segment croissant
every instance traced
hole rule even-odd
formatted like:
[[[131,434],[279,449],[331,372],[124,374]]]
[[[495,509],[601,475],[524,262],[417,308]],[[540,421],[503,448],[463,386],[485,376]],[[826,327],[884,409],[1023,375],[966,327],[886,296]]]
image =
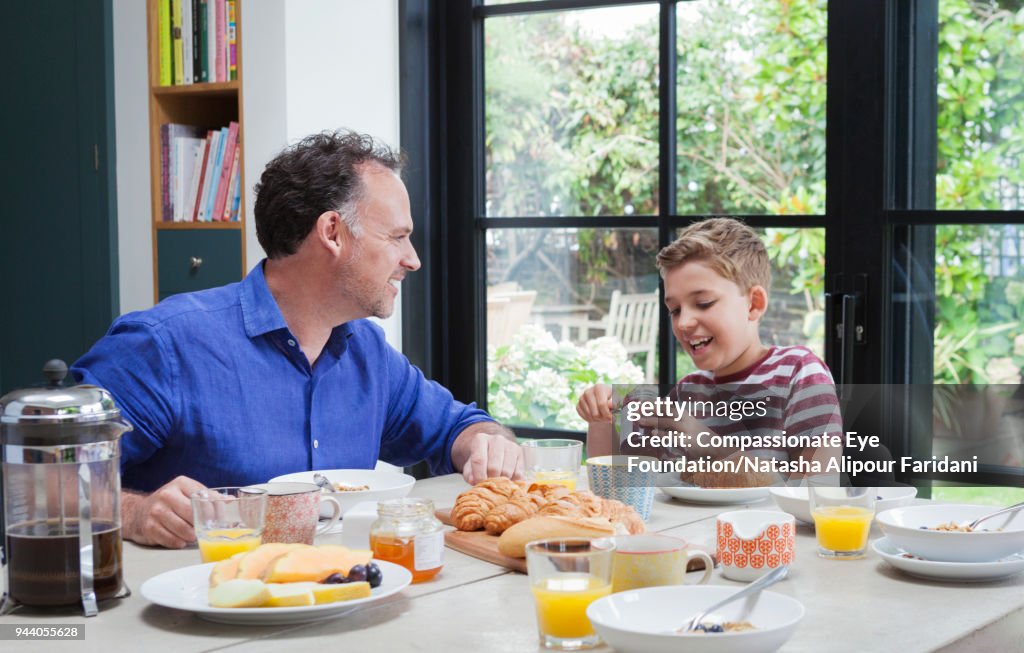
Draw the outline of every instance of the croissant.
[[[603,499],[587,491],[576,491],[550,502],[539,511],[540,515],[585,517],[600,516],[603,510]]]
[[[600,516],[608,518],[611,522],[621,524],[626,527],[630,534],[640,534],[645,532],[645,526],[643,520],[633,507],[616,500],[604,500],[604,508]]]
[[[520,485],[504,477],[497,477],[484,480],[458,496],[451,512],[452,523],[458,529],[464,531],[472,531],[479,530],[484,527],[484,517],[496,506],[505,503],[514,495],[524,495],[524,490]]]
[[[484,517],[484,528],[489,534],[500,535],[509,527],[534,515],[543,506],[548,502],[541,493],[530,493],[511,496],[508,501],[491,509]]]

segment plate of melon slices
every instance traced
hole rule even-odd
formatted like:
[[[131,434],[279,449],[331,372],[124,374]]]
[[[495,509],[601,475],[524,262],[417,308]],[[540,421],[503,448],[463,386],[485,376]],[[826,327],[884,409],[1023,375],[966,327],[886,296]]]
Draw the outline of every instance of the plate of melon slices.
[[[266,544],[228,560],[191,566],[166,572],[146,580],[139,590],[152,603],[166,607],[194,612],[201,618],[212,622],[248,625],[286,625],[333,619],[360,606],[378,601],[401,591],[411,583],[412,575],[406,568],[390,562],[372,559],[369,551],[352,550],[338,546],[280,545]],[[371,563],[375,566],[373,588],[365,578]]]

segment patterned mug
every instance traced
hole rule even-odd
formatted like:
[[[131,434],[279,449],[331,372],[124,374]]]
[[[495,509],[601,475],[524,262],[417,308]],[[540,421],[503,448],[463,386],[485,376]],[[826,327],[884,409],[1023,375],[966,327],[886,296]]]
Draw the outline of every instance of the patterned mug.
[[[313,544],[314,537],[324,533],[336,524],[341,516],[342,508],[335,498],[323,495],[320,487],[312,483],[292,482],[272,482],[253,486],[266,490],[268,494],[265,521],[262,542],[297,543]],[[318,526],[320,511],[320,506],[323,501],[333,505],[333,513],[328,521]]]
[[[748,582],[755,580],[773,569],[793,563],[795,550],[795,518],[786,512],[763,510],[739,510],[720,514],[717,518],[716,529],[718,559],[722,566],[722,575],[733,580]]]
[[[645,522],[649,519],[654,497],[657,480],[656,473],[649,471],[640,471],[638,467],[641,461],[654,461],[650,457],[619,455],[609,455],[588,458],[586,462],[588,473],[588,481],[590,490],[599,497],[617,500],[634,508]]]

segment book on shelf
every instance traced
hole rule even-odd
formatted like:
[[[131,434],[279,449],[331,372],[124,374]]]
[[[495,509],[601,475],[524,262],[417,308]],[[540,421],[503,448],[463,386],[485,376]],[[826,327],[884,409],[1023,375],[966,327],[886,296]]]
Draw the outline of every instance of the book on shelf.
[[[236,80],[238,76],[238,0],[156,0],[157,20],[157,42],[159,85],[163,86]]]
[[[226,129],[214,130],[210,138],[210,147],[209,158],[204,176],[203,186],[201,195],[197,198],[198,206],[196,222],[209,222],[211,218],[211,193],[215,195],[216,191],[213,187],[219,179],[219,175],[214,172],[219,170],[218,157],[222,155],[222,147]]]
[[[231,173],[229,177],[227,198],[221,218],[224,221],[232,221],[232,212],[236,212],[235,196],[239,191],[239,186],[240,172],[239,168],[240,146],[236,145],[231,168]]]
[[[198,0],[198,19],[196,29],[197,36],[199,44],[199,50],[196,56],[200,71],[200,77],[199,81],[203,83],[210,81],[208,61],[207,55],[208,49],[208,4],[207,0]]]
[[[172,69],[173,81],[173,85],[179,85],[183,83],[184,76],[183,55],[182,24],[182,11],[181,0],[171,0],[171,23],[172,57],[173,65]]]
[[[161,86],[168,86],[172,84],[171,28],[170,0],[160,0],[158,4],[158,12],[157,42],[159,58],[159,82]]]
[[[228,80],[237,80],[237,34],[236,11],[236,0],[227,0],[228,26]]]
[[[228,132],[225,142],[216,196],[211,214],[211,220],[221,221],[229,187],[231,168],[234,157],[238,132],[238,123],[233,121],[229,124]]]
[[[188,198],[196,164],[197,153],[201,153],[204,139],[188,136],[175,139],[176,154],[175,159],[176,163],[174,172],[173,221],[182,222],[192,217],[187,214]]]

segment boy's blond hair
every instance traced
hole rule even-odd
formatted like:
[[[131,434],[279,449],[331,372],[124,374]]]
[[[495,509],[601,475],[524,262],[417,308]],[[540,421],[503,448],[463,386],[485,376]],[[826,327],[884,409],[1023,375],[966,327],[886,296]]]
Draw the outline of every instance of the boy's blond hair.
[[[737,284],[744,293],[757,284],[768,290],[771,280],[771,269],[767,251],[763,242],[756,232],[744,223],[732,218],[711,218],[693,224],[685,228],[677,239],[658,253],[656,263],[663,277],[670,271],[687,263],[697,261],[704,263],[721,276]]]

